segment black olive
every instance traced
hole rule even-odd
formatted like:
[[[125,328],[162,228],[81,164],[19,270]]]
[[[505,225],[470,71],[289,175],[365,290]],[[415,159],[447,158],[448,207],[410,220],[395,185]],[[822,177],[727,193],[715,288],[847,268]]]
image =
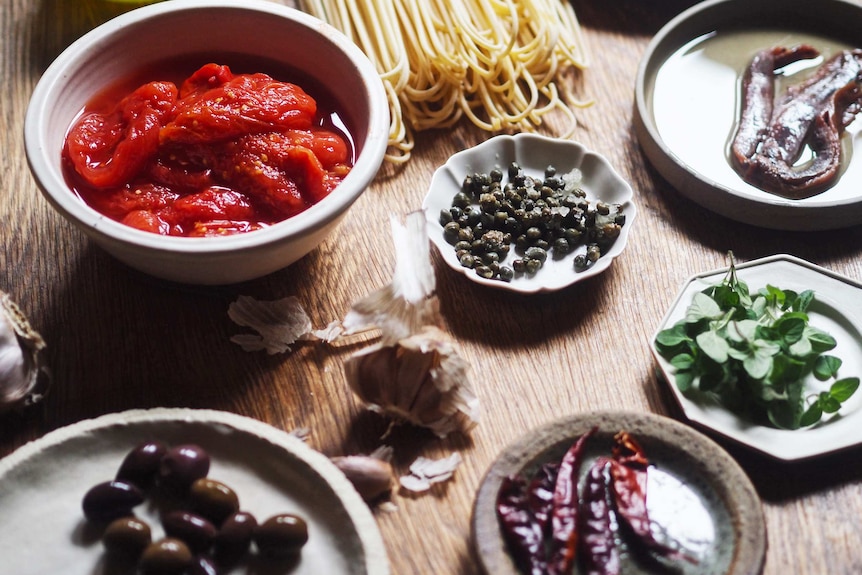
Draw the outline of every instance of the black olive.
[[[162,519],[162,525],[166,534],[170,537],[179,539],[186,543],[193,552],[202,552],[208,549],[213,542],[217,531],[215,526],[207,519],[199,515],[181,510],[175,510],[164,515]]]
[[[102,542],[108,552],[114,554],[136,560],[151,542],[151,530],[148,524],[141,520],[134,517],[125,517],[116,519],[109,524],[103,533]]]
[[[214,549],[216,559],[222,564],[231,565],[239,561],[248,551],[251,543],[254,530],[257,526],[257,522],[254,516],[247,512],[239,511],[227,518],[222,524],[215,538]]]
[[[138,564],[140,570],[143,575],[177,575],[182,573],[192,564],[193,556],[188,546],[183,542],[177,539],[168,537],[148,545],[142,554]]]
[[[184,493],[191,485],[196,480],[207,476],[210,465],[210,457],[204,449],[196,445],[188,444],[174,447],[168,450],[161,460],[160,465],[160,484],[172,492]]]
[[[143,502],[144,496],[141,490],[136,486],[127,482],[114,480],[98,484],[92,487],[85,495],[82,502],[83,511],[86,518],[93,521],[108,521],[131,514],[133,508]]]
[[[218,481],[207,478],[202,478],[192,483],[188,497],[191,508],[217,525],[221,524],[226,518],[239,510],[239,500],[235,492],[228,486]]]
[[[289,556],[299,551],[308,539],[308,530],[306,522],[301,518],[292,514],[281,514],[269,518],[254,529],[253,539],[262,554],[277,557]]]
[[[167,448],[161,443],[157,441],[148,441],[137,446],[126,455],[117,472],[116,479],[133,483],[142,489],[148,489],[154,482],[159,471],[161,459],[167,453]]]
[[[199,555],[194,557],[190,566],[185,570],[185,575],[219,575],[219,570],[216,564],[208,557],[204,555]]]

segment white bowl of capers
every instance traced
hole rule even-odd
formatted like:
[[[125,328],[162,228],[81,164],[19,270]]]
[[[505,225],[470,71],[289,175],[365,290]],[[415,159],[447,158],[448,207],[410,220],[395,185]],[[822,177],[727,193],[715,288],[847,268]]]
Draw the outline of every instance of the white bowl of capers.
[[[526,293],[554,291],[603,272],[624,249],[636,214],[631,186],[616,172],[606,158],[576,142],[531,134],[497,136],[452,156],[435,173],[423,205],[429,225],[429,235],[444,260],[452,269],[481,284]]]

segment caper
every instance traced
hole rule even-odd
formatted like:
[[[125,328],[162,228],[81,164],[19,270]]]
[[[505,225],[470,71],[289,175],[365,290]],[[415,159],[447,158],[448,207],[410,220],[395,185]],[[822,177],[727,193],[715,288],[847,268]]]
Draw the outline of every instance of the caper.
[[[291,555],[299,551],[308,540],[309,536],[307,524],[301,517],[291,514],[281,514],[268,519],[256,527],[253,531],[253,539],[262,554],[279,557]]]
[[[148,441],[138,445],[127,454],[121,463],[116,475],[116,479],[132,483],[142,489],[146,489],[153,485],[158,474],[161,460],[167,451],[165,445],[157,441]]]
[[[496,182],[498,183],[502,181],[503,175],[502,171],[499,167],[495,167],[490,171],[489,175],[492,182]]]
[[[449,209],[441,209],[438,220],[441,225],[444,226],[449,223],[453,221],[453,217]]]
[[[90,488],[84,496],[82,502],[83,511],[86,518],[92,521],[110,521],[117,518],[130,515],[133,508],[143,502],[144,498],[143,492],[134,484],[123,481],[114,480],[101,483]]]
[[[574,259],[574,268],[580,271],[588,268],[589,262],[584,254],[577,254]]]
[[[545,249],[538,247],[530,247],[525,252],[525,257],[530,259],[537,260],[543,263],[547,260],[547,252]]]
[[[594,244],[590,244],[587,248],[586,256],[589,261],[595,263],[601,256],[601,251],[598,245]]]
[[[474,268],[477,275],[483,278],[488,279],[493,279],[494,273],[491,268],[485,265],[479,265]]]
[[[474,256],[468,253],[465,253],[459,257],[459,261],[460,265],[466,268],[471,268],[474,266],[476,259]]]
[[[519,273],[524,273],[526,270],[525,260],[518,258],[520,259],[515,259],[512,263],[512,267],[514,272]]]
[[[214,545],[214,552],[218,562],[228,565],[238,562],[248,551],[251,543],[254,529],[257,525],[257,521],[251,513],[240,511],[230,516],[224,521],[215,538]]]
[[[170,491],[181,494],[188,490],[194,481],[207,475],[210,467],[210,457],[204,449],[194,444],[187,444],[173,447],[161,458],[159,480],[161,485],[165,487]]]
[[[515,272],[512,268],[508,266],[502,265],[499,269],[498,275],[501,280],[506,282],[510,282],[514,277]]]
[[[470,206],[471,201],[467,194],[463,192],[457,192],[453,198],[452,203],[455,206],[464,209]]]
[[[510,179],[514,179],[520,172],[520,167],[518,163],[513,161],[508,165],[507,173]]]
[[[166,534],[171,537],[182,540],[194,552],[201,552],[208,549],[216,536],[216,527],[207,519],[199,515],[182,510],[175,510],[165,514],[162,519],[162,525]]]
[[[171,538],[165,538],[147,546],[143,552],[138,564],[140,571],[145,575],[172,575],[181,573],[192,564],[193,556],[191,551],[185,543],[177,539]]]
[[[554,251],[562,254],[566,254],[570,252],[572,248],[571,247],[569,241],[562,237],[555,240],[553,246]]]
[[[135,517],[123,517],[114,520],[107,527],[102,536],[102,542],[106,550],[110,553],[136,560],[151,542],[151,529],[147,523]]]
[[[453,221],[448,223],[444,227],[444,237],[448,243],[454,244],[457,243],[459,234],[461,227],[457,222]]]
[[[209,478],[202,478],[193,483],[189,491],[189,501],[191,508],[201,515],[213,521],[216,525],[220,525],[227,517],[239,510],[239,500],[237,494],[229,487],[223,483]]]
[[[537,272],[542,266],[542,262],[538,260],[534,259],[525,259],[524,261],[525,265],[525,269],[528,274],[533,274]]]
[[[474,237],[474,233],[472,227],[466,226],[468,227],[461,227],[458,232],[458,241],[465,241],[469,242],[473,241]]]

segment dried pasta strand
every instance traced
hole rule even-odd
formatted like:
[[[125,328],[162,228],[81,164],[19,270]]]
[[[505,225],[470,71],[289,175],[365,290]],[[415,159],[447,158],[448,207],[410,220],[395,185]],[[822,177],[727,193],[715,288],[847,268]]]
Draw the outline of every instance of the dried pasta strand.
[[[564,115],[570,127],[566,137],[573,132],[577,120],[574,109],[588,106],[591,102],[577,99],[567,81],[589,65],[589,60],[578,19],[568,0],[353,0],[300,0],[303,9],[341,30],[364,51],[376,66],[386,91],[391,115],[387,160],[396,164],[408,161],[413,150],[416,131],[451,126],[465,116],[479,128],[493,132],[508,130],[532,131],[542,124],[545,115],[558,110]]]

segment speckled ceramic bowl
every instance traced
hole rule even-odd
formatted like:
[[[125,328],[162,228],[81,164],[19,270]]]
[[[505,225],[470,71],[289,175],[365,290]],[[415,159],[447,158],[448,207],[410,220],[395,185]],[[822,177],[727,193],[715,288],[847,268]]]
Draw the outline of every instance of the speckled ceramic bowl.
[[[186,0],[182,2],[162,2],[135,9],[96,28],[68,47],[48,68],[33,92],[25,123],[25,147],[31,170],[41,191],[55,209],[101,247],[130,266],[160,278],[194,284],[228,284],[260,277],[289,265],[316,247],[330,232],[373,179],[382,163],[388,137],[389,107],[378,73],[363,53],[342,34],[316,18],[277,3],[255,0]],[[224,237],[196,238],[165,237],[128,227],[99,214],[74,195],[63,177],[61,152],[66,131],[85,105],[98,91],[145,68],[177,57],[199,58],[203,66],[207,55],[224,55],[229,59],[249,63],[264,61],[291,69],[319,84],[334,100],[352,135],[356,157],[353,169],[338,188],[321,201],[300,214],[260,231]]]
[[[520,573],[508,550],[496,513],[496,502],[504,478],[516,474],[529,477],[543,464],[560,460],[569,447],[582,435],[595,428],[595,433],[585,444],[584,459],[579,476],[584,477],[593,460],[600,456],[610,456],[614,435],[625,430],[640,444],[650,464],[647,483],[647,507],[653,527],[697,562],[678,561],[668,572],[690,575],[753,575],[762,571],[766,549],[766,529],[761,504],[753,485],[738,464],[712,440],[683,424],[669,418],[653,414],[613,411],[600,411],[575,415],[552,422],[529,432],[506,448],[491,465],[479,488],[473,509],[472,524],[473,544],[484,572],[490,575],[516,575]],[[656,572],[654,565],[625,551],[622,555],[625,573],[649,574]]]

